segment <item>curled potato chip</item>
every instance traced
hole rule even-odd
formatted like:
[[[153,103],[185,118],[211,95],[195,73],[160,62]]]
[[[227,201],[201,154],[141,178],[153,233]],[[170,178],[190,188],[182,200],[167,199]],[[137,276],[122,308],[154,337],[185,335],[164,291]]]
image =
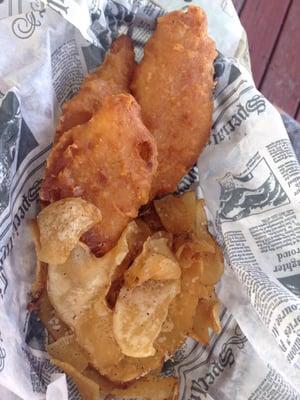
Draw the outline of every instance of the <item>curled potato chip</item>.
[[[180,234],[193,231],[195,229],[195,225],[197,208],[197,201],[194,192],[187,192],[182,195],[178,197],[171,195],[166,196],[161,199],[154,201],[155,209],[163,225],[168,232],[175,234]]]
[[[199,276],[201,271],[198,263],[186,269],[182,269],[181,280],[181,292],[174,298],[169,307],[167,319],[162,326],[162,330],[156,339],[154,345],[156,352],[154,356],[145,358],[134,358],[125,356],[117,365],[106,369],[104,373],[111,381],[118,382],[127,382],[140,377],[155,369],[160,369],[165,355],[171,355],[182,345],[186,338],[193,330],[193,323],[199,298],[210,298],[213,288],[203,286],[200,281]]]
[[[37,221],[39,232],[39,242],[37,248],[37,255],[40,261],[55,264],[63,264],[67,259],[72,249],[74,248],[82,234],[89,230],[90,228],[101,220],[101,212],[97,207],[80,198],[67,198],[53,203],[42,210],[37,217]]]
[[[67,374],[72,378],[78,389],[81,395],[83,400],[99,400],[100,396],[100,389],[98,385],[92,380],[85,376],[77,370],[71,365],[65,362],[56,359],[52,359],[51,362],[60,368]]]
[[[181,279],[181,291],[170,304],[167,318],[162,327],[161,331],[154,344],[154,347],[160,352],[165,355],[172,355],[185,340],[192,330],[194,317],[199,297],[202,293],[202,286],[199,278],[201,271],[199,264],[194,264],[190,267],[182,270]]]
[[[38,299],[41,295],[43,291],[45,288],[47,280],[47,264],[44,263],[38,260],[37,259],[35,274],[35,279],[31,287],[31,295],[32,299]]]
[[[53,307],[49,300],[46,290],[44,290],[41,295],[38,302],[38,315],[43,324],[46,328],[49,334],[56,340],[71,332],[69,328],[59,317],[56,311]]]
[[[99,387],[101,391],[101,394],[105,396],[109,394],[114,389],[117,387],[122,387],[122,385],[117,385],[117,384],[110,381],[110,380],[103,376],[98,373],[95,369],[91,367],[87,367],[83,372],[83,375],[95,382]],[[107,400],[106,396],[104,400]]]
[[[41,295],[46,285],[47,279],[47,264],[44,263],[37,259],[36,267],[35,272],[35,279],[31,287],[31,296],[33,300],[37,300]],[[32,236],[34,243],[36,251],[36,254],[40,246],[39,239],[39,232],[36,220],[32,220],[34,221],[31,221],[31,228]]]
[[[169,304],[180,290],[180,284],[178,279],[169,281],[156,281],[150,280],[139,286],[129,289],[125,287],[122,288],[116,303],[113,319],[113,332],[123,354],[132,357],[148,357],[155,354],[155,350],[153,343],[159,334],[161,327],[167,316]]]
[[[199,241],[195,235],[191,234],[187,234],[185,235],[181,235],[174,239],[174,248],[176,256],[182,266],[185,268],[189,267],[192,263],[199,263],[201,269],[200,280],[203,285],[214,285],[219,281],[224,271],[223,257],[221,251],[216,243],[211,238],[211,245],[212,249],[207,248],[207,246],[203,246],[203,242]]]
[[[69,364],[74,367],[77,371],[82,372],[87,368],[88,364],[88,357],[87,355],[77,342],[74,335],[68,335],[58,339],[58,340],[52,343],[47,346],[47,350],[50,356],[53,358]]]
[[[194,318],[193,327],[191,335],[196,340],[205,345],[208,345],[210,340],[209,328],[211,328],[214,332],[218,333],[221,331],[221,327],[219,317],[219,303],[217,299],[213,299],[207,300],[202,298],[198,303],[195,316]]]
[[[141,398],[145,400],[174,400],[177,398],[176,393],[177,395],[178,380],[174,377],[165,377],[149,375],[135,382],[125,389],[113,389],[111,392],[112,396],[108,398],[112,399],[116,397],[121,399]]]
[[[71,252],[69,257],[65,263],[59,265],[53,264],[49,264],[48,269],[48,279],[47,286],[49,298],[56,310],[62,320],[72,328],[75,322],[89,307],[92,300],[97,296],[104,299],[109,289],[112,276],[115,270],[123,261],[129,252],[128,239],[137,228],[135,222],[130,223],[121,236],[116,246],[102,257],[98,258],[93,255],[87,246],[79,242]]]
[[[202,272],[200,280],[203,285],[207,285],[211,286],[216,284],[220,279],[224,272],[223,256],[221,251],[216,244],[216,254],[208,253],[201,253],[201,260],[203,264]]]
[[[109,366],[103,371],[103,375],[105,375],[109,380],[118,384],[126,383],[134,380],[144,376],[151,371],[156,370],[160,370],[163,364],[164,358],[164,353],[157,351],[154,356],[143,358],[137,358],[129,357],[125,356],[120,362],[115,365]]]
[[[129,235],[127,236],[129,251],[126,257],[123,261],[115,270],[112,276],[111,281],[111,285],[108,293],[106,297],[108,303],[111,308],[114,307],[120,290],[124,283],[124,274],[135,258],[139,255],[142,250],[145,240],[151,235],[151,231],[147,225],[139,218],[135,220],[136,228],[131,230]]]
[[[93,303],[74,323],[74,329],[77,341],[85,350],[88,353],[90,362],[99,373],[104,375],[106,368],[116,364],[124,357],[119,346],[114,336],[113,329],[113,311],[109,308],[101,295],[100,295]]]
[[[132,265],[125,274],[125,285],[128,287],[132,287],[140,285],[150,279],[159,281],[166,280],[179,279],[181,274],[181,270],[176,259],[173,254],[168,245],[169,238],[156,234],[147,239],[144,244],[142,253],[135,259]]]

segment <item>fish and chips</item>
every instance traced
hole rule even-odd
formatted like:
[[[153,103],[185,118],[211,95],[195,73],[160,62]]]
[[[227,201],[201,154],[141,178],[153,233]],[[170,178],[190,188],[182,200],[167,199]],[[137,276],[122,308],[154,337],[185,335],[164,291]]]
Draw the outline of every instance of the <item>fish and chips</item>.
[[[219,304],[214,287],[220,279],[224,269],[221,251],[208,231],[204,201],[197,200],[194,191],[175,196],[176,185],[194,163],[208,139],[212,120],[213,62],[216,56],[215,45],[208,35],[206,17],[202,8],[190,7],[185,11],[176,11],[159,18],[156,30],[145,47],[144,57],[139,65],[135,65],[131,40],[126,35],[116,39],[102,65],[85,79],[79,92],[64,105],[56,133],[55,143],[47,162],[45,176],[40,193],[43,208],[32,225],[37,261],[36,279],[32,287],[32,303],[48,332],[48,352],[52,362],[72,378],[84,400],[142,398],[146,400],[178,400],[178,378],[159,375],[164,362],[170,358],[189,336],[207,346],[212,332],[220,333]]]

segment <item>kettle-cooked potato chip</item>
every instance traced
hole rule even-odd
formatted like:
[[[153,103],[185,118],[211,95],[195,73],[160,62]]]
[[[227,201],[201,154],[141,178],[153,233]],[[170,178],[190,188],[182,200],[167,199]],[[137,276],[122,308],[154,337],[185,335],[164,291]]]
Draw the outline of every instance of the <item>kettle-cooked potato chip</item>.
[[[210,300],[201,299],[198,303],[194,319],[193,328],[191,335],[196,340],[205,345],[208,345],[210,340],[209,328],[211,328],[214,332],[218,333],[221,331],[221,327],[219,317],[219,302],[214,295]]]
[[[178,197],[171,195],[166,196],[161,199],[154,201],[154,205],[157,213],[163,225],[168,232],[175,234],[180,234],[193,231],[195,228],[196,215],[197,207],[197,201],[195,196],[195,192],[187,192],[182,195]]]
[[[146,375],[151,371],[156,370],[160,370],[163,364],[164,359],[164,355],[161,351],[157,351],[154,356],[143,358],[137,358],[124,356],[120,362],[115,365],[111,365],[103,370],[103,374],[111,381],[120,384],[130,382]]]
[[[56,359],[52,359],[51,362],[60,368],[67,374],[72,378],[78,389],[81,395],[83,400],[100,400],[100,389],[98,385],[92,380],[85,376],[77,370],[71,365]]]
[[[47,350],[51,358],[57,359],[63,362],[67,363],[71,365],[80,372],[84,371],[88,366],[89,361],[87,355],[77,342],[74,335],[68,335],[60,338],[56,341],[52,343],[47,346]]]
[[[201,261],[203,265],[202,271],[200,279],[202,284],[210,286],[215,285],[220,279],[224,272],[223,256],[220,250],[216,244],[216,254],[208,253],[201,253]]]
[[[38,315],[43,324],[46,328],[48,332],[53,338],[55,341],[62,337],[69,333],[70,333],[70,329],[59,317],[56,311],[53,307],[49,300],[46,289],[44,290],[41,295],[38,301]]]
[[[128,287],[132,287],[140,285],[150,279],[162,281],[162,280],[179,279],[181,274],[181,270],[176,259],[168,245],[169,238],[165,236],[160,235],[157,233],[146,240],[144,244],[142,253],[135,259],[132,265],[125,274],[125,285]]]
[[[113,332],[123,354],[132,357],[147,357],[155,355],[155,350],[153,343],[159,334],[161,327],[167,316],[170,303],[180,290],[180,283],[178,279],[175,280],[161,281],[148,280],[141,285],[130,289],[125,286],[121,290],[116,303],[113,319]]]
[[[136,225],[136,229],[132,229],[127,237],[128,243],[129,251],[126,257],[123,261],[115,270],[112,276],[111,281],[111,285],[108,293],[106,297],[108,303],[111,308],[114,307],[120,290],[124,283],[124,275],[126,271],[132,263],[142,250],[145,240],[151,235],[151,231],[149,227],[139,218],[134,221]]]
[[[200,280],[203,285],[214,285],[219,281],[224,271],[223,257],[221,251],[216,243],[211,238],[211,248],[205,245],[203,241],[201,241],[193,234],[187,234],[185,235],[181,235],[174,239],[174,248],[177,258],[180,262],[181,266],[187,268],[194,263],[199,263],[201,266]]]
[[[198,264],[194,264],[190,267],[182,270],[181,279],[181,291],[170,304],[167,318],[162,327],[161,332],[154,343],[154,347],[165,355],[172,355],[185,340],[192,330],[194,317],[199,297],[202,292],[202,286],[200,280],[201,266]]]
[[[97,296],[104,299],[110,286],[112,276],[116,268],[120,265],[127,255],[129,251],[128,242],[128,238],[138,229],[136,223],[130,223],[121,236],[116,246],[102,257],[98,258],[93,255],[87,246],[82,243],[78,243],[65,263],[59,265],[53,264],[49,264],[48,269],[48,279],[47,286],[49,298],[62,320],[71,327],[74,327],[74,322],[89,308],[91,300]]]
[[[114,336],[113,329],[113,311],[109,309],[101,293],[98,297],[90,306],[74,323],[74,329],[77,340],[81,347],[83,347],[88,354],[90,363],[96,368],[99,373],[104,375],[106,368],[116,364],[124,357],[119,346]]]
[[[144,400],[175,400],[177,397],[177,392],[178,380],[174,377],[165,377],[149,375],[135,382],[125,389],[113,389],[111,392],[112,396],[107,397],[110,399],[118,398],[122,399],[141,398]]]
[[[95,382],[100,388],[101,392],[101,395],[103,395],[105,399],[106,400],[107,400],[106,395],[107,395],[112,392],[112,390],[116,388],[116,387],[121,388],[123,387],[123,384],[118,385],[117,383],[112,382],[107,378],[102,375],[99,374],[94,368],[89,366],[90,367],[86,368],[83,372],[83,375]]]
[[[97,207],[80,198],[67,198],[53,203],[42,210],[37,217],[37,221],[39,232],[39,242],[37,248],[37,255],[40,261],[47,263],[58,264],[63,264],[67,259],[72,249],[74,248],[82,234],[89,230],[92,226],[101,221],[101,212]]]

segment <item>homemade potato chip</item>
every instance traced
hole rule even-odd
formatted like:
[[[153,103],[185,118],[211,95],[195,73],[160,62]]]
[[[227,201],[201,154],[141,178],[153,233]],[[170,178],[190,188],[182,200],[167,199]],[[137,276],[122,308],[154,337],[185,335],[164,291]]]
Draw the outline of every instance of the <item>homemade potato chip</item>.
[[[44,263],[38,260],[37,259],[35,274],[35,279],[31,287],[31,295],[32,299],[38,299],[41,295],[43,291],[45,288],[47,280],[47,264]]]
[[[59,317],[56,311],[53,307],[49,300],[46,290],[44,290],[41,295],[38,302],[38,315],[43,324],[46,328],[48,332],[53,338],[55,341],[62,337],[69,333],[70,333],[70,329]]]
[[[203,244],[204,242],[199,240],[194,234],[184,234],[174,239],[174,248],[176,256],[182,266],[185,268],[189,267],[192,263],[199,263],[201,266],[200,280],[203,285],[213,285],[217,283],[221,277],[224,271],[223,256],[217,244],[212,241],[210,248]]]
[[[162,327],[161,332],[154,343],[154,347],[164,355],[172,355],[185,340],[192,330],[193,326],[193,321],[199,297],[202,292],[202,286],[200,280],[201,267],[197,264],[194,264],[190,267],[182,270],[181,279],[181,291],[170,304],[167,318]]]
[[[165,377],[149,375],[136,381],[127,388],[125,389],[114,389],[110,392],[112,396],[107,397],[110,399],[118,398],[122,399],[135,398],[141,398],[145,400],[175,400],[176,398],[178,382],[175,377]]]
[[[121,350],[114,336],[113,329],[113,312],[107,305],[101,294],[93,303],[74,323],[74,329],[77,340],[81,347],[83,347],[88,354],[90,363],[99,371],[99,373],[104,375],[107,367],[117,364],[123,357]]]
[[[179,197],[172,195],[165,196],[161,199],[154,201],[154,205],[157,213],[163,225],[168,232],[175,234],[180,234],[190,232],[195,229],[195,225],[197,205],[197,201],[195,196],[195,192],[187,192]]]
[[[143,358],[137,358],[129,357],[125,356],[120,362],[115,365],[110,366],[105,369],[103,373],[109,380],[118,384],[129,382],[144,376],[148,374],[151,371],[160,370],[163,364],[164,359],[164,355],[161,351],[157,351],[154,356]]]
[[[142,252],[134,261],[132,265],[125,274],[125,285],[128,287],[132,287],[140,285],[150,279],[160,281],[172,279],[179,279],[181,274],[181,270],[176,259],[173,254],[168,245],[169,237],[162,236],[157,233],[145,241]]]
[[[88,357],[87,355],[77,342],[74,335],[68,335],[62,337],[56,341],[52,343],[47,346],[47,350],[50,356],[53,358],[69,364],[74,367],[77,371],[81,372],[85,370],[88,366]]]
[[[136,224],[132,221],[128,226],[123,233],[116,246],[109,252],[100,258],[95,257],[91,252],[87,246],[82,243],[78,243],[71,253],[67,261],[63,264],[57,265],[53,264],[49,264],[48,269],[48,278],[47,287],[49,298],[56,310],[62,320],[71,327],[74,327],[75,320],[90,307],[90,302],[98,295],[104,300],[110,286],[112,276],[116,268],[120,265],[127,255],[129,251],[128,242],[128,238],[138,229]]]
[[[56,359],[52,359],[51,362],[60,368],[67,374],[72,378],[78,389],[81,395],[83,400],[100,400],[100,389],[98,385],[92,380],[85,376],[74,368],[73,366],[69,364]]]
[[[63,264],[49,263],[47,286],[50,299],[56,310],[48,303],[46,315],[55,313],[59,324],[61,318],[66,333],[54,332],[55,339],[68,334],[48,346],[50,355],[68,368],[75,369],[82,390],[87,390],[88,396],[101,393],[109,398],[127,398],[139,396],[146,400],[177,399],[177,385],[173,379],[145,375],[161,369],[165,356],[171,356],[183,343],[189,335],[206,344],[209,340],[209,328],[219,332],[218,305],[213,286],[220,278],[223,271],[222,253],[207,230],[207,224],[202,201],[196,201],[193,192],[179,197],[169,196],[165,199],[157,200],[146,220],[144,215],[129,224],[115,247],[101,258],[96,258],[84,244],[78,241],[70,252],[67,260]],[[42,290],[44,275],[38,269],[36,282],[37,294]],[[39,247],[38,229],[35,229],[35,241]],[[74,330],[72,335],[64,322]],[[162,222],[168,232],[162,230]],[[73,370],[65,371],[72,376]],[[89,386],[90,381],[97,386]]]
[[[116,383],[111,382],[110,380],[103,376],[98,373],[94,368],[90,367],[88,367],[83,371],[83,375],[95,382],[100,388],[101,392],[101,394],[105,396],[105,395],[109,394],[111,391],[117,387],[121,388],[123,384],[119,385]],[[106,397],[105,398],[105,400],[107,400]]]
[[[41,295],[46,285],[47,279],[47,264],[44,263],[37,259],[35,273],[35,279],[31,287],[31,296],[34,301],[38,299]],[[31,223],[31,230],[36,252],[36,254],[40,246],[39,237],[39,231],[36,220],[32,220]]]
[[[115,304],[120,290],[124,283],[124,273],[132,263],[135,258],[139,255],[142,250],[145,240],[151,235],[151,231],[149,227],[140,219],[135,219],[136,229],[132,229],[129,234],[127,238],[128,242],[129,251],[126,257],[123,261],[115,270],[112,276],[111,281],[111,285],[107,294],[106,299],[109,306],[113,308]]]
[[[53,203],[42,210],[37,217],[37,221],[39,232],[39,242],[37,246],[37,255],[40,261],[53,264],[63,264],[67,259],[72,249],[74,248],[82,234],[88,230],[94,225],[101,220],[101,212],[97,207],[80,198],[67,198]]]
[[[202,284],[211,286],[216,284],[220,279],[224,272],[223,256],[220,249],[216,246],[216,254],[208,253],[202,253],[199,257],[201,257],[201,261],[203,265],[202,271],[200,279]]]
[[[208,345],[210,340],[209,328],[211,328],[214,332],[218,333],[221,331],[221,327],[219,317],[219,302],[215,299],[208,300],[202,299],[198,303],[194,319],[193,328],[191,335],[194,339],[205,345]]]
[[[148,357],[155,354],[155,350],[153,343],[159,334],[161,327],[167,316],[169,304],[180,290],[180,284],[179,280],[165,281],[161,282],[151,280],[131,289],[124,287],[121,290],[117,300],[113,317],[113,332],[123,354],[132,357]]]

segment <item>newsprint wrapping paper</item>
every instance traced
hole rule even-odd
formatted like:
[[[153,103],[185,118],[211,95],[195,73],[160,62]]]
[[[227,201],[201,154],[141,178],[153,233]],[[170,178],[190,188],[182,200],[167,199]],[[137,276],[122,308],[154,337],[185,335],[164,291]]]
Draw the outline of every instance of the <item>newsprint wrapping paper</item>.
[[[219,56],[215,63],[216,88],[214,94],[214,112],[211,138],[198,163],[182,181],[178,190],[183,191],[192,187],[206,200],[210,229],[223,248],[226,264],[225,273],[218,288],[218,294],[222,302],[221,319],[223,329],[220,335],[213,335],[210,346],[201,346],[191,339],[164,366],[162,373],[180,377],[180,400],[300,400],[300,168],[294,149],[299,156],[300,130],[287,116],[282,116],[255,87],[251,76],[246,37],[230,0],[198,0],[193,3],[203,6],[208,14],[210,34],[216,39]],[[36,315],[26,310],[28,294],[33,277],[35,258],[28,222],[38,212],[38,193],[61,105],[77,91],[84,76],[101,62],[114,37],[126,32],[134,39],[137,60],[141,59],[144,45],[154,29],[156,18],[166,12],[188,6],[192,2],[185,0],[160,0],[156,2],[145,0],[48,0],[47,5],[39,1],[17,0],[0,0],[0,281],[0,399],[49,400],[81,399],[73,383],[50,363],[44,347],[48,336]]]

